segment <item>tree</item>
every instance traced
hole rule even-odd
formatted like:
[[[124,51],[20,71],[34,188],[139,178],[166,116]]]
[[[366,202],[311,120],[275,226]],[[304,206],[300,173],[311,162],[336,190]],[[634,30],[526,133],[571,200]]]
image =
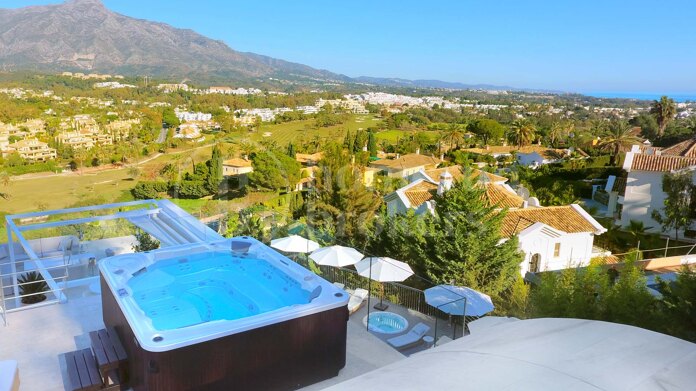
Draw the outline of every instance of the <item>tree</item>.
[[[450,124],[443,132],[443,139],[449,142],[450,146],[454,145],[458,148],[460,143],[464,141],[464,133],[460,124]]]
[[[370,157],[376,157],[377,155],[377,147],[376,138],[373,131],[368,131],[368,139],[367,144],[368,150],[370,154]]]
[[[518,120],[512,123],[509,133],[509,137],[511,141],[519,147],[531,144],[535,137],[536,129],[533,124],[527,121]]]
[[[670,322],[665,322],[670,334],[691,341],[696,341],[696,273],[685,265],[677,275],[676,281],[672,283],[660,280],[659,285],[659,289],[663,296],[662,304],[666,313],[670,317]]]
[[[216,144],[212,150],[212,154],[211,159],[207,162],[208,168],[208,174],[206,178],[206,182],[205,186],[210,194],[215,194],[218,192],[220,183],[223,179],[222,154],[220,147]]]
[[[3,171],[1,172],[0,173],[0,184],[3,186],[9,186],[11,183],[11,177],[7,172]],[[7,199],[11,196],[8,193],[4,192],[0,192],[0,198]]]
[[[137,166],[132,166],[128,168],[127,173],[129,177],[133,180],[137,179],[140,174],[141,171],[140,170]]]
[[[666,195],[662,212],[653,209],[652,218],[662,225],[662,231],[666,232],[674,228],[675,236],[678,240],[679,231],[687,228],[691,226],[694,216],[694,207],[696,203],[693,198],[696,191],[692,179],[693,171],[687,170],[664,174],[662,182],[662,190]]]
[[[643,238],[645,234],[648,229],[653,227],[645,227],[644,222],[631,219],[627,228],[627,230],[631,235],[633,237],[634,241],[633,245],[637,246],[639,241]]]
[[[608,131],[604,135],[599,144],[600,149],[610,152],[610,165],[613,166],[617,163],[617,158],[622,149],[630,148],[630,146],[639,142],[638,138],[631,134],[632,127],[625,121],[615,121],[610,124]]]
[[[515,237],[501,243],[501,226],[505,211],[498,211],[495,206],[488,205],[484,195],[485,189],[476,185],[464,174],[464,178],[441,196],[435,196],[435,215],[416,215],[412,212],[384,218],[383,227],[375,236],[371,244],[371,251],[379,255],[386,255],[398,258],[409,263],[417,270],[417,274],[426,275],[435,283],[451,283],[468,286],[499,298],[502,294],[513,287],[519,277],[519,266],[524,258],[517,248],[518,243]]]
[[[243,210],[239,212],[237,226],[232,236],[249,236],[263,242],[268,242],[268,237],[263,220],[258,216],[254,215],[252,211],[248,210]]]
[[[497,121],[492,119],[479,119],[469,124],[468,130],[475,134],[482,139],[484,144],[488,145],[490,140],[495,144],[497,144],[500,139],[504,135],[505,131],[505,127]]]
[[[283,153],[279,153],[271,151],[257,152],[252,157],[252,162],[253,172],[248,174],[249,181],[256,186],[274,190],[294,188],[300,178],[301,168],[299,162]]]
[[[290,142],[287,147],[287,155],[292,158],[294,159],[296,155],[294,143]]]
[[[134,235],[137,241],[137,244],[132,246],[134,252],[141,252],[153,250],[160,248],[160,242],[154,238],[146,232],[140,230]]]
[[[658,124],[658,136],[664,135],[665,130],[668,124],[673,120],[676,113],[676,106],[674,100],[666,96],[662,96],[659,101],[657,100],[653,101],[652,108],[651,106],[650,112],[655,118]]]
[[[382,199],[364,186],[362,179],[362,173],[359,168],[352,165],[349,153],[338,144],[331,144],[326,147],[316,175],[316,183],[307,205],[309,222],[320,230],[331,233],[338,239],[357,244],[365,241],[376,211],[381,204]]]

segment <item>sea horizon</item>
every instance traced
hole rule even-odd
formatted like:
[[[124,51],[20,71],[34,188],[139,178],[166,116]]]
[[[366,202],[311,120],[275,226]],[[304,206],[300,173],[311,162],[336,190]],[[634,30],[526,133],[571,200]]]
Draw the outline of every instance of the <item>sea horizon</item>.
[[[626,99],[649,100],[658,100],[663,96],[668,96],[676,102],[688,102],[686,101],[696,102],[696,93],[676,93],[672,94],[668,93],[652,93],[630,92],[585,92],[582,94],[589,96],[600,98],[613,98]]]

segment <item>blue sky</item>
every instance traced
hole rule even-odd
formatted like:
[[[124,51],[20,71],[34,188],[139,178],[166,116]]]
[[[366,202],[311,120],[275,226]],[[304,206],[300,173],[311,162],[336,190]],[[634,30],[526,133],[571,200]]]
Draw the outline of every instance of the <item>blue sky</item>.
[[[653,93],[696,93],[696,3],[681,0],[651,1],[588,0],[584,2],[527,0],[453,1],[341,1],[299,0],[295,1],[155,0],[103,0],[107,7],[126,15],[168,23],[177,27],[190,28],[209,37],[223,40],[236,50],[254,52],[354,76],[362,75],[416,79],[429,79],[584,92],[611,91]],[[46,0],[1,0],[0,8],[61,2]]]

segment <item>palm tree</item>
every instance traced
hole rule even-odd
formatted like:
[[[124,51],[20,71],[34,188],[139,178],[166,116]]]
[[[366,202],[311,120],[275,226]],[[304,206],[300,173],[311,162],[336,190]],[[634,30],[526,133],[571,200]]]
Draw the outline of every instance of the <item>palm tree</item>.
[[[551,143],[551,146],[555,146],[556,142],[557,139],[560,138],[565,129],[565,128],[562,123],[558,122],[553,122],[549,130],[548,136]]]
[[[536,129],[534,125],[527,121],[518,120],[513,122],[509,135],[510,139],[519,147],[531,144],[534,138],[536,133]]]
[[[0,173],[0,184],[4,186],[9,186],[11,182],[11,177],[7,172],[3,171],[1,172]],[[8,193],[4,192],[0,192],[0,198],[7,199],[11,196]]]
[[[634,240],[636,247],[641,238],[645,235],[646,231],[653,227],[645,227],[644,222],[631,219],[627,228],[627,231],[631,234]]]
[[[454,145],[458,148],[460,143],[464,138],[464,132],[459,124],[451,124],[444,130],[443,137],[444,140],[449,140],[450,145]]]
[[[662,96],[659,101],[655,100],[652,105],[650,112],[655,118],[658,124],[658,136],[662,136],[669,122],[672,121],[676,114],[676,106],[674,100],[666,96]]]
[[[639,139],[631,134],[632,127],[626,121],[614,121],[609,127],[609,129],[599,144],[600,148],[611,153],[610,162],[612,166],[616,164],[616,159],[622,149],[628,148],[632,145],[639,142]]]

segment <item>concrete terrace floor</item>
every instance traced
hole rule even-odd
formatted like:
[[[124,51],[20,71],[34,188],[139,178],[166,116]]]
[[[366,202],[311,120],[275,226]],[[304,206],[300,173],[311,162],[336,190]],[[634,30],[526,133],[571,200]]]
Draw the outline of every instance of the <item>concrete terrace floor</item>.
[[[67,377],[64,353],[90,347],[88,332],[103,328],[101,301],[101,296],[90,292],[86,287],[67,289],[68,302],[63,304],[53,304],[42,307],[7,314],[8,326],[4,327],[0,324],[0,360],[17,360],[22,391],[62,391],[67,389]],[[311,391],[320,390],[397,361],[406,357],[364,329],[362,322],[366,310],[363,306],[362,313],[353,314],[348,324],[347,363],[337,377],[303,388],[302,391]]]

